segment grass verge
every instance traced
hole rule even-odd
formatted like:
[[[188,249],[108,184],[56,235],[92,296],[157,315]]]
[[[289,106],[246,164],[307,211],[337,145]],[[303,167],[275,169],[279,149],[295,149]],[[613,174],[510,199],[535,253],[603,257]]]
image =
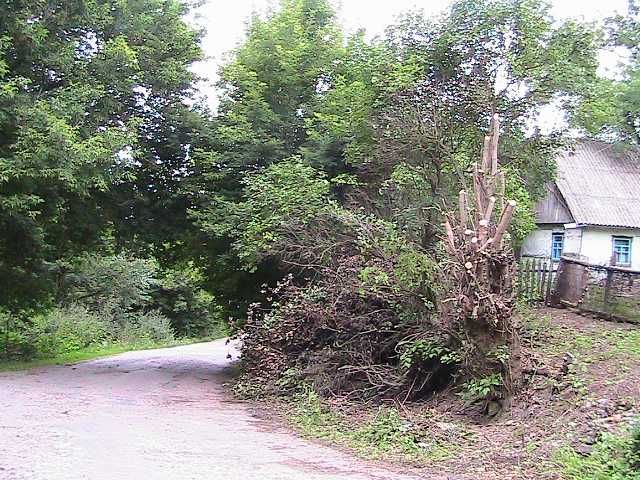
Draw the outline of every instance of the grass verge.
[[[416,422],[404,417],[396,408],[386,406],[371,410],[360,416],[346,415],[334,410],[320,399],[315,392],[308,389],[299,394],[293,403],[292,409],[288,416],[291,423],[305,436],[330,442],[350,449],[360,456],[369,459],[384,459],[399,460],[404,463],[424,465],[432,461],[444,461],[456,455],[457,451],[455,443],[442,438],[427,437]]]
[[[37,358],[29,360],[20,360],[0,361],[0,372],[13,371],[17,371],[46,366],[57,365],[72,364],[99,358],[111,356],[130,351],[137,351],[171,347],[211,341],[225,337],[221,333],[219,336],[215,336],[203,338],[178,340],[162,343],[109,344],[70,352],[61,353],[53,357],[43,358]]]
[[[624,432],[618,435],[607,433],[595,444],[591,452],[586,455],[582,455],[567,447],[557,452],[555,459],[562,472],[563,479],[570,480],[640,480],[640,427],[637,427],[630,432]]]

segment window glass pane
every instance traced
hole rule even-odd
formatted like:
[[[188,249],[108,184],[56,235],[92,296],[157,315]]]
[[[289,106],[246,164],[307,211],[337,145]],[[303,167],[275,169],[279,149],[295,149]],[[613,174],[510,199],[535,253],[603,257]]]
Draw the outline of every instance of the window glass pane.
[[[630,265],[631,261],[631,238],[614,237],[613,247],[616,264],[623,265]]]
[[[551,258],[554,260],[559,260],[563,253],[564,241],[564,233],[553,233],[552,235]]]

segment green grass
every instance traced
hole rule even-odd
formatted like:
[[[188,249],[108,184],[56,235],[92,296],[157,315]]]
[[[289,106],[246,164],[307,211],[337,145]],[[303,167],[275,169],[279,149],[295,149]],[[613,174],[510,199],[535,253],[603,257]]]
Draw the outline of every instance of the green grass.
[[[38,358],[30,360],[22,360],[0,361],[0,372],[5,371],[17,371],[46,366],[57,365],[72,364],[99,358],[111,356],[130,351],[146,350],[170,347],[197,343],[214,340],[223,337],[222,333],[220,336],[216,336],[204,338],[176,340],[171,342],[161,343],[112,344],[105,345],[69,352],[62,353],[53,357],[43,358]]]
[[[431,438],[410,422],[403,418],[395,408],[383,407],[363,418],[357,420],[333,411],[310,389],[296,398],[293,409],[289,417],[294,426],[305,435],[314,438],[326,440],[351,449],[357,454],[365,458],[374,458],[401,459],[408,462],[424,464],[436,461],[441,461],[454,457],[459,449],[456,445],[442,440]]]
[[[540,349],[548,354],[559,355],[568,352],[581,357],[588,363],[613,359],[627,360],[632,359],[640,359],[640,329],[620,329],[616,323],[603,321],[602,326],[591,331],[573,332],[569,336],[565,327],[547,326],[546,331],[550,337],[545,342],[541,342]]]
[[[608,433],[603,434],[602,438],[595,444],[592,451],[586,455],[580,455],[568,446],[555,453],[555,460],[563,480],[640,480],[640,470],[636,467],[640,466],[640,431],[636,430],[632,433],[625,432],[620,435],[615,435]]]

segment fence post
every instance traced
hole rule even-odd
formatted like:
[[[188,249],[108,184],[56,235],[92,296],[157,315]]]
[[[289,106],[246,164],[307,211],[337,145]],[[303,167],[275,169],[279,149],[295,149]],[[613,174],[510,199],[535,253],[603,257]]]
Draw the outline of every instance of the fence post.
[[[536,259],[532,259],[531,264],[529,271],[530,286],[529,291],[529,295],[532,301],[535,301],[535,296],[536,286],[535,277],[536,273],[535,271]]]
[[[542,303],[546,304],[546,295],[545,295],[547,279],[547,261],[546,259],[542,261],[542,267],[540,287],[540,296]]]
[[[550,299],[552,288],[553,281],[554,277],[553,262],[550,257],[548,261],[549,269],[548,281],[547,282],[545,296],[545,305],[548,306],[550,305]]]

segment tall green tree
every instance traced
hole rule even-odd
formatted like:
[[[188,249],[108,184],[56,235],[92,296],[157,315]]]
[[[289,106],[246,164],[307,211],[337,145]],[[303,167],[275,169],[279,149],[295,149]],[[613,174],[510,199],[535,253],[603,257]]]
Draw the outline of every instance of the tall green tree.
[[[619,73],[612,78],[599,78],[597,83],[592,87],[588,100],[582,104],[579,111],[581,124],[589,134],[609,140],[631,143],[636,145],[640,144],[640,3],[636,0],[629,0],[627,15],[620,15],[607,19],[607,38],[609,46],[628,54],[628,60],[625,65],[621,66]]]
[[[282,0],[280,7],[263,18],[255,15],[250,21],[245,42],[233,52],[231,61],[221,68],[219,85],[221,99],[211,147],[198,149],[194,152],[198,174],[190,186],[195,207],[191,209],[194,220],[206,235],[206,251],[202,251],[202,262],[209,265],[208,275],[215,293],[229,302],[230,314],[238,316],[244,314],[246,304],[258,291],[261,283],[278,278],[279,274],[273,265],[266,263],[250,268],[250,273],[243,271],[243,264],[232,248],[236,238],[229,233],[238,229],[221,229],[217,225],[226,224],[237,209],[233,206],[242,202],[246,176],[302,153],[301,147],[308,141],[307,122],[312,116],[317,99],[329,87],[331,73],[342,48],[342,36],[333,9],[327,0]]]
[[[316,146],[325,146],[325,157],[342,159],[353,176],[352,200],[387,218],[393,218],[427,245],[434,237],[440,203],[456,194],[460,180],[466,182],[468,168],[479,154],[482,138],[493,114],[499,114],[502,120],[501,162],[511,172],[508,190],[520,200],[520,218],[515,223],[514,233],[521,239],[533,225],[533,201],[544,192],[543,185],[554,175],[553,154],[563,131],[542,133],[534,127],[540,108],[553,104],[569,118],[569,125],[574,125],[575,112],[596,81],[597,53],[601,45],[599,30],[593,26],[572,21],[560,22],[550,16],[550,4],[531,0],[457,0],[444,16],[432,20],[420,12],[407,13],[397,24],[388,27],[386,38],[368,45],[354,39],[348,45],[345,66],[335,77],[336,81],[322,99],[316,111],[312,137]],[[312,155],[323,155],[323,149],[315,148]]]
[[[317,95],[326,87],[333,64],[340,52],[342,37],[331,5],[325,0],[283,0],[279,9],[265,19],[255,16],[250,23],[246,42],[234,52],[234,59],[221,69],[221,97],[218,133],[219,151],[223,152],[221,160],[225,166],[252,168],[263,166],[295,154],[307,138],[305,120],[312,114],[311,108]]]
[[[114,207],[105,200],[116,186],[131,185],[143,169],[148,178],[158,175],[149,167],[151,157],[162,163],[154,148],[160,140],[154,129],[172,118],[165,112],[184,111],[180,102],[193,81],[187,65],[200,56],[198,35],[181,20],[187,6],[179,0],[131,0],[0,1],[0,197],[0,306],[15,308],[24,305],[27,299],[37,303],[48,293],[46,266],[93,247],[106,229],[126,217],[113,215]],[[132,210],[128,218],[139,213]]]

